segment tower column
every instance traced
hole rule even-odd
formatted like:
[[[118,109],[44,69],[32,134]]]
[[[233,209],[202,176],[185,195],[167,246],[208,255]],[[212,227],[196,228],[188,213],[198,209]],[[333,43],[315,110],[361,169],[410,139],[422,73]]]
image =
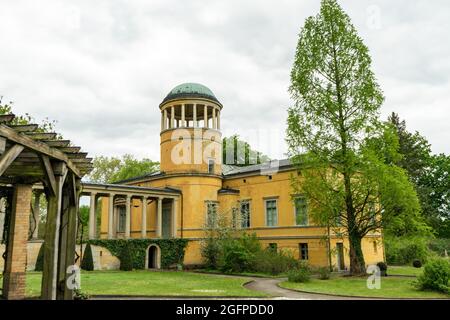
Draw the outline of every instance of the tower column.
[[[197,104],[194,104],[193,107],[193,126],[194,128],[197,127]]]
[[[163,112],[163,121],[162,130],[168,129],[167,128],[167,109],[164,109]]]
[[[175,106],[171,106],[171,111],[170,124],[170,128],[174,128],[174,114],[175,116],[174,107]]]
[[[144,195],[142,198],[142,209],[141,228],[141,234],[142,238],[146,238],[147,234],[147,199]]]
[[[217,120],[217,130],[220,130],[220,109],[217,110],[217,114],[216,118],[217,116],[216,122]]]
[[[185,104],[182,104],[181,113],[181,127],[186,127],[185,116]]]
[[[215,112],[216,110],[214,106],[212,109],[212,127],[213,129],[217,129],[216,126],[216,114]]]
[[[204,127],[207,128],[208,128],[208,109],[207,105],[204,105]]]
[[[89,239],[95,239],[96,235],[96,193],[91,193],[90,199],[90,203],[89,222]]]
[[[113,239],[113,228],[114,222],[113,224],[114,214],[114,198],[115,194],[111,193],[109,196],[108,213],[108,239]]]
[[[157,209],[157,224],[156,233],[156,237],[161,238],[162,234],[162,202],[163,198],[161,197],[158,198]]]

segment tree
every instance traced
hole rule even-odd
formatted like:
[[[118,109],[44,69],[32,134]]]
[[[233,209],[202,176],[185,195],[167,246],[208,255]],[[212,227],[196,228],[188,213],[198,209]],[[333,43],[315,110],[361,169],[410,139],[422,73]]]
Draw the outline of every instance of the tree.
[[[417,185],[418,191],[420,196],[423,209],[431,225],[436,232],[438,237],[446,238],[450,238],[450,156],[443,154],[431,156],[423,174],[419,177]]]
[[[371,68],[371,60],[368,50],[348,17],[335,0],[323,0],[319,14],[315,17],[309,17],[300,33],[291,78],[290,93],[296,104],[288,110],[287,139],[291,161],[299,168],[300,176],[292,179],[294,191],[304,193],[308,200],[309,210],[312,220],[321,225],[336,227],[342,235],[349,238],[350,270],[352,274],[365,274],[365,263],[361,245],[362,238],[370,232],[379,230],[391,217],[385,215],[384,212],[392,212],[396,206],[401,206],[403,211],[417,212],[419,210],[417,197],[404,171],[400,167],[385,164],[385,157],[396,157],[395,135],[379,122],[379,109],[384,99]],[[384,149],[380,151],[376,146],[381,143]],[[381,201],[385,206],[378,205]]]
[[[101,156],[97,157],[93,160],[94,169],[89,176],[90,181],[98,183],[111,183],[155,172],[159,169],[159,162],[155,162],[149,159],[145,158],[141,160],[136,159],[135,157],[129,154],[124,154],[122,158]]]
[[[82,270],[91,271],[95,270],[94,269],[94,266],[92,250],[90,243],[89,242],[86,246],[84,254],[82,259],[81,266],[80,266]]]
[[[247,166],[266,162],[270,160],[268,156],[258,151],[252,149],[250,145],[246,142],[240,139],[238,135],[231,135],[233,136],[223,138],[222,146],[222,150],[223,154],[222,161],[223,164],[228,164],[238,166]]]

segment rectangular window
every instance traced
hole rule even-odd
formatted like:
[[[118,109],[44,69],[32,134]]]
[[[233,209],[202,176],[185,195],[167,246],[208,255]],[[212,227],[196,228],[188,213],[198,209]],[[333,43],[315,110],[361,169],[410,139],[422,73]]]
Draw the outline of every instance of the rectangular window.
[[[275,199],[271,199],[273,200],[267,200],[265,201],[266,213],[266,225],[269,226],[276,226],[277,224],[277,200]]]
[[[118,228],[118,232],[125,232],[126,224],[126,210],[125,206],[118,206],[118,215],[119,219]]]
[[[214,160],[210,159],[208,161],[208,173],[212,173],[210,174],[214,173],[214,164],[215,164]]]
[[[295,213],[296,225],[300,226],[304,226],[308,225],[308,224],[307,203],[305,198],[304,197],[300,197],[295,199]]]
[[[375,241],[373,241],[373,243],[374,253],[377,254],[378,252],[377,242]]]
[[[250,228],[250,202],[248,201],[242,201],[240,205],[241,224],[241,228]]]
[[[217,223],[217,203],[213,202],[207,202],[207,220],[206,222],[208,227],[215,227]]]
[[[277,243],[269,243],[268,248],[269,251],[277,252]]]
[[[239,215],[239,211],[238,208],[232,208],[232,227],[233,229],[237,229],[240,223]]]
[[[299,246],[299,250],[300,254],[299,255],[301,260],[308,260],[308,244],[306,243],[300,243]]]

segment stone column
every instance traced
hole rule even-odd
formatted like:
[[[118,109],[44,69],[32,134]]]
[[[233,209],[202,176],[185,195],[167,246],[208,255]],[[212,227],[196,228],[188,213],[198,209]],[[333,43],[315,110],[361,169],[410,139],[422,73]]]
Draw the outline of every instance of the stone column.
[[[167,128],[167,109],[164,109],[163,112],[163,120],[164,118],[163,123],[162,130],[168,129]]]
[[[164,130],[164,113],[162,110],[161,115],[161,131]]]
[[[213,106],[212,111],[212,127],[213,129],[217,129],[216,126],[216,114],[215,112],[216,110]]]
[[[185,116],[185,104],[182,104],[181,113],[181,127],[186,127]]]
[[[3,297],[8,300],[25,298],[26,274],[27,246],[32,190],[32,185],[21,185],[19,184],[14,186],[14,193],[12,201],[12,210],[9,225],[8,244],[7,251],[8,253],[3,276]]]
[[[132,196],[128,195],[126,197],[126,216],[125,233],[125,237],[126,239],[130,238],[131,230],[131,197]]]
[[[193,126],[194,128],[197,127],[197,104],[194,104],[193,107]]]
[[[204,127],[207,128],[208,128],[208,109],[207,105],[204,105]]]
[[[178,199],[173,199],[172,208],[172,237],[175,238],[177,237],[177,230],[178,214],[177,216],[178,210]]]
[[[158,198],[157,209],[157,224],[156,233],[156,237],[161,238],[162,236],[162,202],[163,198],[161,197]]]
[[[142,209],[141,228],[141,234],[142,238],[146,238],[147,236],[147,199],[144,195],[142,198]]]
[[[40,198],[42,193],[40,190],[36,190],[35,192],[35,196],[33,208],[33,214],[35,223],[35,227],[32,235],[32,239],[38,239],[38,232],[40,220]]]
[[[114,235],[113,231],[114,221],[114,198],[115,194],[111,193],[109,196],[108,213],[108,239],[113,239],[113,235]]]
[[[174,106],[171,106],[171,113],[170,122],[170,126],[168,127],[173,128],[174,128],[174,121],[175,111]]]
[[[89,222],[89,239],[95,239],[96,235],[96,202],[97,196],[96,198],[96,193],[92,192],[90,198],[90,203]]]

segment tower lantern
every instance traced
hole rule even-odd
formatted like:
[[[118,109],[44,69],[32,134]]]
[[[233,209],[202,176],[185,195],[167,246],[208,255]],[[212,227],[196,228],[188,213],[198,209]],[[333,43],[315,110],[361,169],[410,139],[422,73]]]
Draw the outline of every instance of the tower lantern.
[[[222,106],[211,90],[203,85],[195,83],[184,83],[173,88],[159,106],[161,111],[161,171],[165,173],[205,173],[213,175],[221,175],[221,168],[222,146],[220,127],[220,117]]]

